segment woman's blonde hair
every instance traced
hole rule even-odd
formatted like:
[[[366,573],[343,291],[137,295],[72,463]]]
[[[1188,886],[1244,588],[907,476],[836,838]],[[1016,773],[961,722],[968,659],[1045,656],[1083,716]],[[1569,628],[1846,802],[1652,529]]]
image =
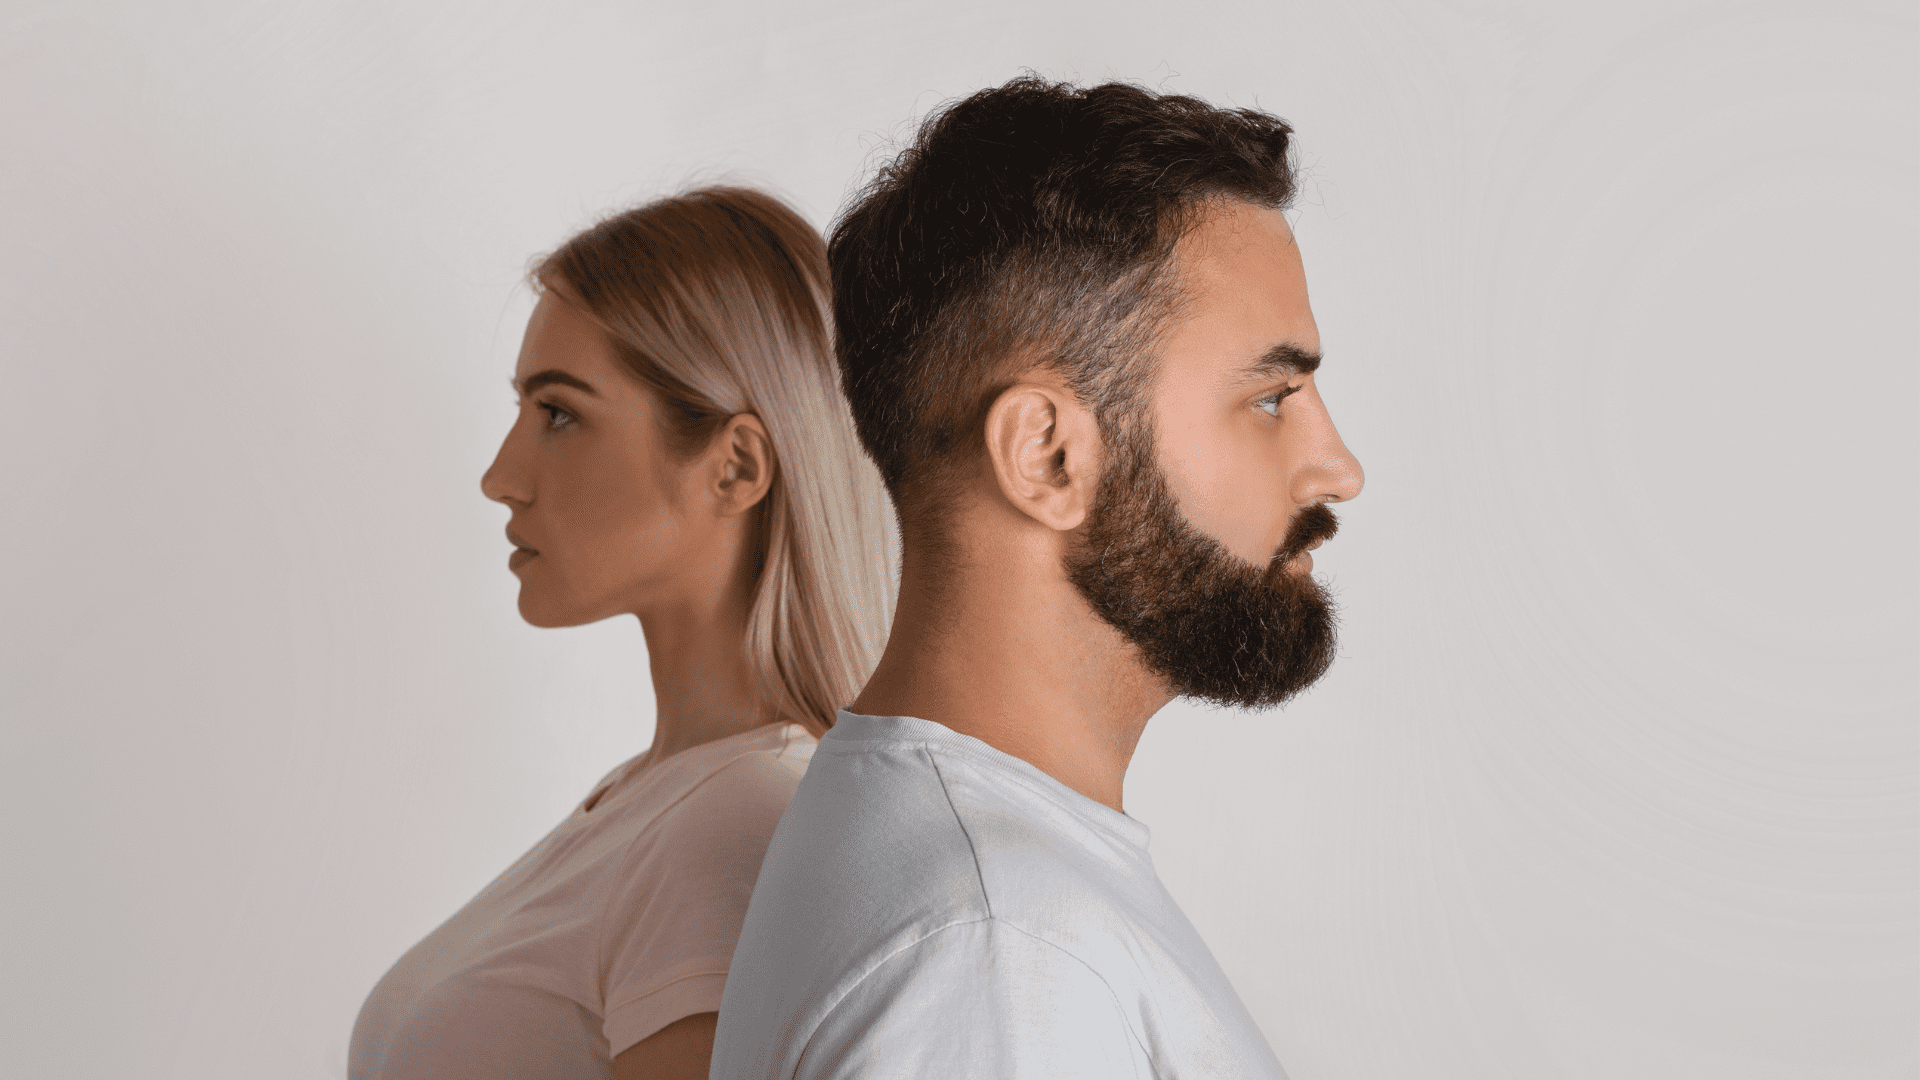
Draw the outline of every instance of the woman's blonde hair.
[[[759,573],[748,621],[746,652],[762,700],[819,735],[864,685],[884,646],[894,595],[889,506],[877,471],[860,447],[834,364],[824,240],[805,220],[776,197],[743,187],[699,188],[615,215],[577,235],[535,265],[535,287],[556,290],[600,324],[628,369],[656,394],[671,450],[684,458],[700,452],[734,414],[753,413],[767,426],[774,452],[773,484],[758,510]]]

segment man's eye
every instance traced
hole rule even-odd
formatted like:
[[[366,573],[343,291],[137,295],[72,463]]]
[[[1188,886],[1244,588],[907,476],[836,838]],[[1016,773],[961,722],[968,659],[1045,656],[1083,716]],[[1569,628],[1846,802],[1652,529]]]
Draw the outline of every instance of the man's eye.
[[[538,407],[548,414],[548,429],[560,428],[572,423],[575,419],[571,413],[555,405],[547,403],[539,403]]]
[[[1299,391],[1300,387],[1289,386],[1283,388],[1274,394],[1255,403],[1259,408],[1270,416],[1277,416],[1279,405],[1285,398]]]

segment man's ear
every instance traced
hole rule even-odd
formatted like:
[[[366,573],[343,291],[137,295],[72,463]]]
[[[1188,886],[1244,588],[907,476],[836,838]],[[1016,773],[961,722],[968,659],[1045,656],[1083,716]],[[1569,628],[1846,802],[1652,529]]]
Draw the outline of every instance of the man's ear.
[[[717,494],[721,516],[731,516],[746,512],[762,501],[770,489],[776,464],[769,434],[760,418],[750,413],[739,413],[730,418],[725,427],[715,436],[707,465],[712,471],[712,490]]]
[[[1037,379],[1021,382],[1001,393],[989,408],[985,424],[986,451],[1002,494],[1015,507],[1045,526],[1062,532],[1076,528],[1086,519],[1097,486],[1103,447],[1095,419],[1066,386],[1043,375]]]

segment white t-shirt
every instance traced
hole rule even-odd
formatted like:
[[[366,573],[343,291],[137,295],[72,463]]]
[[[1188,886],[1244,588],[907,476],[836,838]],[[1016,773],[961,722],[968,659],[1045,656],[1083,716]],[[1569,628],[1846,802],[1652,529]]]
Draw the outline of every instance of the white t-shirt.
[[[800,726],[776,724],[700,745],[639,769],[639,757],[613,771],[586,802],[443,925],[405,954],[370,993],[354,1027],[347,1070],[352,1080],[574,1080],[612,1076],[612,1057],[678,1018],[719,1009],[732,954],[767,844],[804,771],[816,741]]]
[[[1064,786],[1029,764],[933,721],[843,713],[823,741],[769,848],[739,942],[719,1021],[712,1080],[827,1080],[831,1078],[1181,1077],[1285,1080],[1271,1049],[1201,939],[1159,881],[1147,853],[1147,827]]]

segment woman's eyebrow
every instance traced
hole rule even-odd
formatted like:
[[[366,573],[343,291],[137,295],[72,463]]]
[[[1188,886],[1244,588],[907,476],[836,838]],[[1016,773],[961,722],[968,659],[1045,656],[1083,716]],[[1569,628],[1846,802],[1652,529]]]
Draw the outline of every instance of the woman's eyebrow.
[[[598,396],[597,392],[591,385],[575,376],[558,369],[548,369],[528,376],[516,384],[510,382],[521,396],[526,396],[547,385],[563,385],[573,387],[593,396]]]

